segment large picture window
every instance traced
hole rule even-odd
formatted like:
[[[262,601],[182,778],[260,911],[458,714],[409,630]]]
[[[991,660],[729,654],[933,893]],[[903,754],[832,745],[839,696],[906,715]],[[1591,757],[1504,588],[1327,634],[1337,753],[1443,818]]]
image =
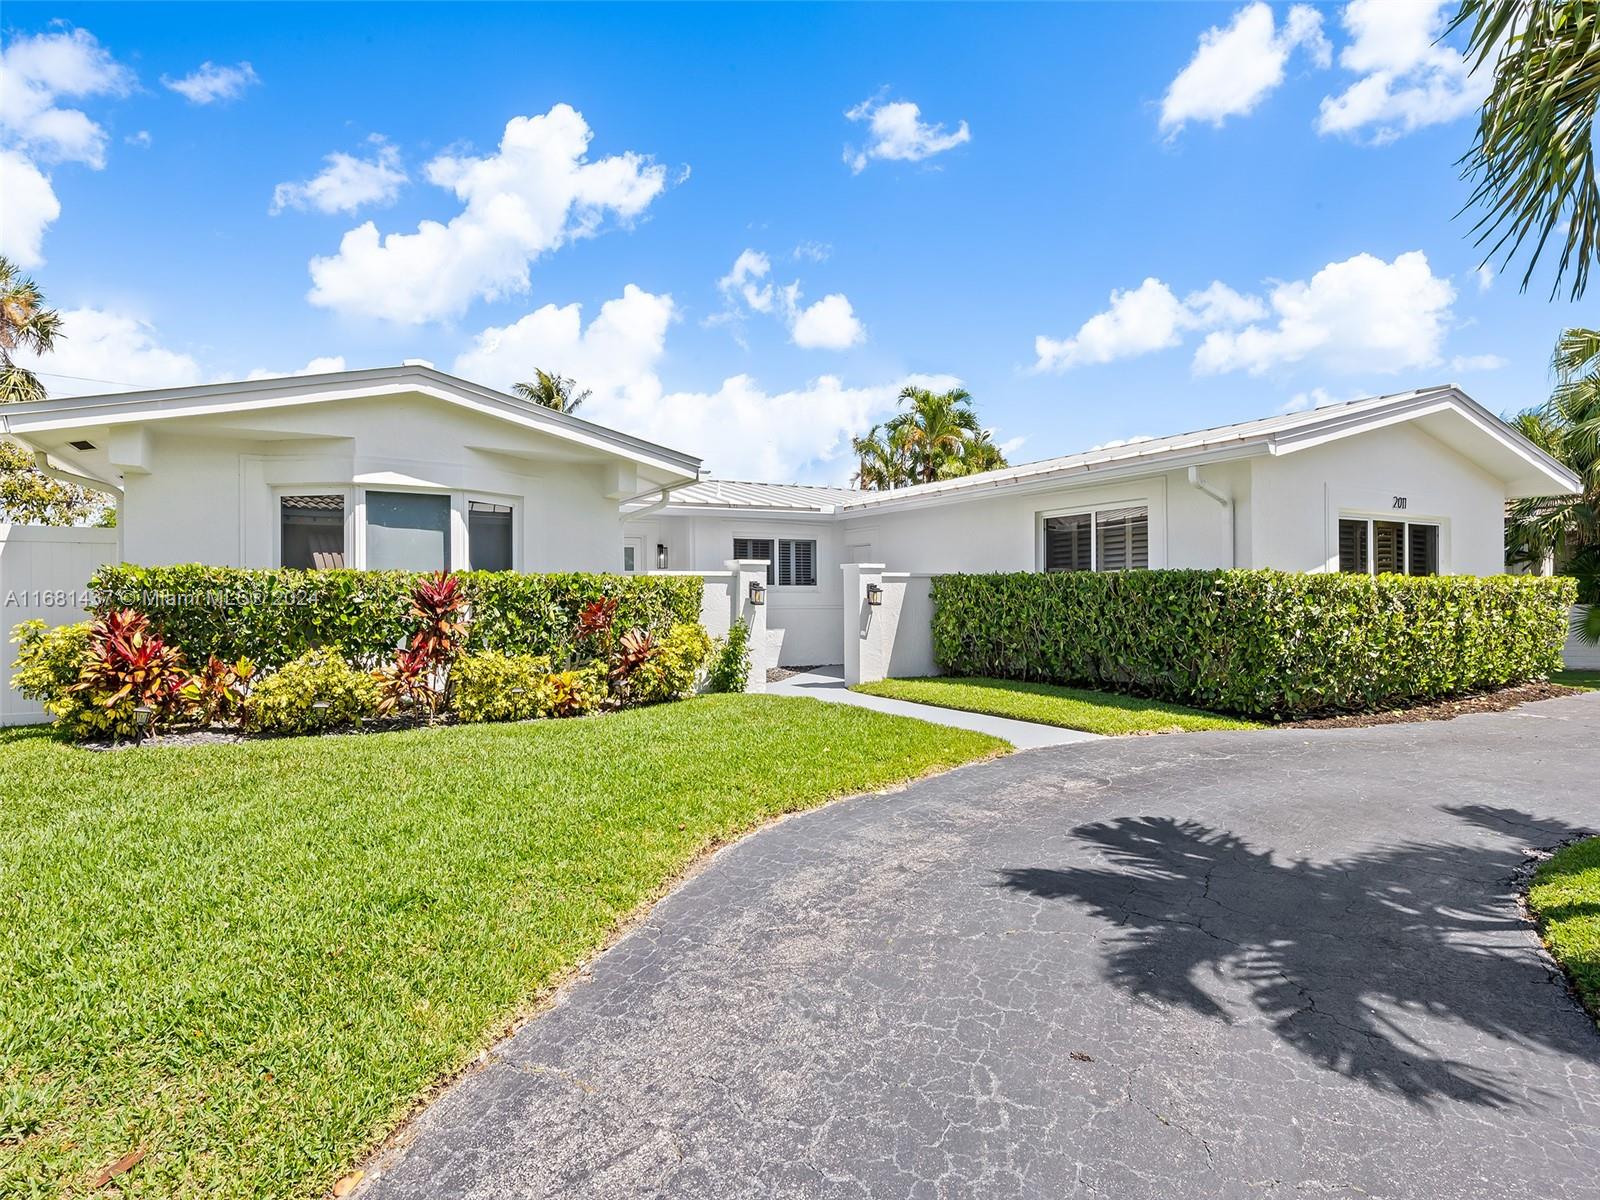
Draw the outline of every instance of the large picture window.
[[[366,565],[368,569],[388,569],[422,571],[449,570],[450,499],[447,495],[367,491],[366,496]]]
[[[1149,568],[1148,508],[1144,506],[1123,507],[1046,517],[1043,524],[1043,563],[1045,571],[1116,571]]]
[[[1433,524],[1362,518],[1340,518],[1338,533],[1339,568],[1342,573],[1432,575],[1439,574],[1440,544],[1440,526]]]
[[[283,567],[302,569],[329,569],[345,567],[345,502],[341,495],[293,495],[282,497],[280,503],[280,562]]]
[[[733,558],[743,560],[768,560],[766,584],[782,586],[816,586],[816,541],[811,539],[734,538]]]

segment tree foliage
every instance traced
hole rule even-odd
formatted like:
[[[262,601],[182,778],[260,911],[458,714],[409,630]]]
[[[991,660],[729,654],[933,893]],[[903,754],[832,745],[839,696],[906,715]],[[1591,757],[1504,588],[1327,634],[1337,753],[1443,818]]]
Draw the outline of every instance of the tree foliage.
[[[512,392],[521,398],[559,412],[573,414],[593,393],[588,389],[577,391],[576,380],[535,368],[535,379],[530,382],[513,383]]]
[[[1547,403],[1518,414],[1514,423],[1527,438],[1579,475],[1583,490],[1578,495],[1529,498],[1512,502],[1507,515],[1507,558],[1509,565],[1539,568],[1546,562],[1579,579],[1582,600],[1600,603],[1600,331],[1576,327],[1562,333],[1552,359],[1557,383]]]
[[[852,449],[859,461],[854,483],[865,490],[885,490],[1003,468],[1007,461],[986,430],[980,427],[970,394],[959,388],[940,392],[908,386],[899,394],[903,410],[884,424],[873,426],[866,434],[852,438]]]
[[[1569,276],[1571,297],[1583,295],[1590,267],[1600,249],[1600,187],[1595,178],[1593,132],[1600,95],[1600,0],[1463,0],[1450,29],[1471,28],[1467,58],[1475,70],[1493,69],[1493,87],[1481,111],[1475,146],[1462,158],[1463,175],[1475,185],[1468,206],[1483,209],[1473,228],[1490,259],[1503,255],[1502,267],[1532,238],[1532,249],[1521,284],[1524,289],[1553,235],[1560,250],[1552,298]]]

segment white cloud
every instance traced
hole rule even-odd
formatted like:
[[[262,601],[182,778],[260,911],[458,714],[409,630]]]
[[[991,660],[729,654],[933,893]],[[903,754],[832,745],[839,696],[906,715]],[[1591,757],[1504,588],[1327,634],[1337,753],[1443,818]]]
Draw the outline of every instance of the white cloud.
[[[1171,82],[1161,104],[1160,130],[1174,136],[1188,121],[1203,121],[1219,127],[1228,117],[1247,114],[1283,82],[1287,62],[1294,49],[1303,47],[1318,67],[1330,65],[1331,49],[1322,31],[1321,14],[1308,4],[1294,4],[1288,11],[1282,29],[1277,28],[1271,6],[1258,0],[1238,10],[1227,27],[1213,27],[1203,33],[1193,58]]]
[[[870,139],[865,146],[858,149],[846,146],[843,160],[858,174],[874,159],[896,161],[917,162],[970,141],[971,135],[967,122],[962,119],[954,131],[946,131],[942,124],[929,124],[922,121],[919,105],[908,101],[886,101],[881,95],[867,99],[844,113],[848,120],[868,123]]]
[[[42,164],[77,162],[99,170],[105,163],[106,130],[82,111],[56,105],[60,97],[125,96],[136,82],[131,71],[117,63],[87,30],[76,29],[12,38],[0,52],[0,250],[26,269],[43,264],[43,235],[62,210]]]
[[[792,252],[792,258],[798,261],[808,261],[814,263],[823,263],[832,255],[832,245],[812,240],[807,240],[798,244]]]
[[[206,61],[188,75],[176,79],[163,75],[161,81],[167,88],[183,96],[193,104],[204,105],[236,99],[250,86],[259,83],[259,78],[249,62],[241,62],[232,66],[222,66]]]
[[[414,324],[458,315],[476,298],[495,299],[528,290],[530,263],[572,240],[597,234],[608,215],[625,221],[640,215],[665,187],[665,169],[633,151],[590,162],[586,153],[593,134],[580,113],[561,103],[543,115],[509,120],[496,153],[483,157],[439,156],[426,166],[429,181],[452,190],[463,203],[463,211],[448,222],[422,221],[415,232],[381,235],[371,220],[345,233],[336,255],[311,259],[311,303],[349,313]]]
[[[1490,291],[1495,281],[1495,272],[1487,264],[1479,267],[1476,273],[1477,288],[1480,293]]]
[[[1209,333],[1195,354],[1194,371],[1204,375],[1243,370],[1255,375],[1279,365],[1313,359],[1331,370],[1391,372],[1437,363],[1456,292],[1448,280],[1434,275],[1424,253],[1412,250],[1387,263],[1367,253],[1325,266],[1308,281],[1279,283],[1268,297],[1277,322]]]
[[[779,288],[772,280],[770,259],[765,253],[747,248],[741,252],[727,275],[719,279],[717,285],[727,306],[708,320],[707,324],[739,324],[747,313],[770,314],[783,321],[789,329],[792,343],[802,348],[842,350],[866,341],[866,332],[847,297],[841,293],[831,293],[808,306],[804,305],[799,280]]]
[[[62,311],[62,327],[52,352],[44,357],[20,350],[15,356],[21,364],[42,374],[50,395],[83,395],[128,388],[151,388],[192,385],[203,381],[202,371],[194,357],[165,348],[158,342],[155,327],[136,317],[90,308]]]
[[[350,212],[369,204],[387,205],[393,202],[408,178],[402,166],[398,149],[380,135],[374,134],[368,139],[374,149],[371,158],[360,158],[341,152],[331,153],[324,157],[325,169],[307,181],[278,183],[275,187],[270,211],[274,216],[286,208],[313,209],[325,213]]]
[[[1154,440],[1153,435],[1141,434],[1121,439],[1114,439],[1090,447],[1088,452],[1092,452],[1118,448],[1142,443]]]
[[[140,148],[148,148],[153,142],[152,136],[148,130],[139,130],[125,137],[126,144]]]
[[[1352,39],[1339,55],[1341,67],[1361,76],[1341,94],[1323,99],[1317,126],[1322,134],[1368,134],[1375,143],[1385,143],[1421,127],[1452,121],[1477,110],[1491,88],[1491,71],[1471,74],[1467,61],[1459,51],[1437,42],[1455,5],[1451,0],[1353,0],[1343,9],[1342,22]]]
[[[1286,414],[1307,411],[1341,401],[1323,387],[1315,387],[1308,390],[1296,393],[1280,407],[1279,411]]]
[[[0,194],[4,199],[0,207],[0,251],[24,269],[34,269],[44,262],[42,247],[45,230],[60,214],[60,205],[49,181],[26,155],[16,151],[0,149]]]
[[[1266,308],[1258,298],[1241,294],[1217,281],[1181,300],[1160,280],[1150,276],[1136,289],[1112,292],[1108,309],[1087,319],[1072,337],[1058,340],[1041,334],[1035,341],[1037,360],[1035,369],[1060,371],[1081,365],[1106,363],[1179,345],[1186,331],[1241,323],[1266,316]]]
[[[748,374],[728,378],[713,392],[668,392],[659,376],[668,329],[677,313],[672,298],[628,285],[621,297],[607,301],[585,327],[580,305],[546,305],[508,326],[485,329],[453,364],[455,373],[501,388],[530,376],[534,367],[560,372],[594,392],[581,414],[605,425],[704,456],[708,466],[722,476],[843,482],[853,468],[848,452],[849,438],[895,410],[900,388],[909,382],[940,389],[960,382],[948,377],[916,377],[865,387],[847,387],[834,376],[822,376],[797,389],[770,394]]]
[[[865,329],[854,314],[849,300],[842,294],[834,293],[825,296],[808,307],[796,309],[791,332],[792,339],[798,347],[840,350],[848,348],[865,340]]]
[[[297,370],[286,372],[261,369],[252,370],[245,376],[246,380],[257,380],[340,372],[346,370],[346,361],[343,356],[322,356],[312,358],[305,366]]]
[[[1502,369],[1509,365],[1510,360],[1502,356],[1490,353],[1474,355],[1456,356],[1450,360],[1450,370],[1466,373],[1472,373]]]

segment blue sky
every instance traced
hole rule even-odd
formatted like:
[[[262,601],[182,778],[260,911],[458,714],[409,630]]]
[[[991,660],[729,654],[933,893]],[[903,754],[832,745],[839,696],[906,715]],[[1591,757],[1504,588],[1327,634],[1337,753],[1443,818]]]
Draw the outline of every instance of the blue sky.
[[[718,475],[840,482],[850,473],[845,437],[887,414],[906,379],[961,380],[1016,461],[1271,413],[1283,408],[1454,379],[1495,410],[1512,411],[1546,395],[1551,344],[1579,307],[1547,300],[1548,278],[1519,293],[1517,274],[1480,276],[1455,160],[1468,148],[1480,87],[1449,47],[1430,44],[1449,6],[1425,0],[1360,0],[1348,6],[1181,3],[944,6],[6,5],[0,89],[0,248],[26,264],[70,322],[46,381],[56,393],[197,382],[322,365],[370,366],[418,357],[500,387],[540,366],[574,375],[597,392],[585,414],[704,456]]]

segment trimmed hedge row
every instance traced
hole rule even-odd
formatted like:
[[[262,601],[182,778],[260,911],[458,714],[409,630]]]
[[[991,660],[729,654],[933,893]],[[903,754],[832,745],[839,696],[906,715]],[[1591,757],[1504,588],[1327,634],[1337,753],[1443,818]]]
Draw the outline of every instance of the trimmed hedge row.
[[[1328,712],[1370,710],[1542,678],[1559,669],[1574,581],[1563,578],[1302,574],[1265,570],[1154,570],[1117,573],[1068,572],[938,576],[932,581],[934,654],[944,670],[956,674],[1092,685],[1256,717],[1290,719]]]
[[[211,653],[229,662],[245,656],[263,667],[277,667],[316,647],[335,647],[347,658],[370,665],[387,658],[415,632],[409,597],[421,573],[396,571],[248,569],[186,565],[150,568],[126,564],[102,567],[90,582],[96,615],[127,606],[147,614],[156,632],[182,648],[191,662],[204,662]],[[699,623],[703,583],[693,576],[633,576],[575,573],[536,574],[458,571],[472,616],[466,650],[545,655],[559,662],[567,659],[579,609],[595,600],[615,598],[617,629],[645,628],[660,640],[677,624]]]

